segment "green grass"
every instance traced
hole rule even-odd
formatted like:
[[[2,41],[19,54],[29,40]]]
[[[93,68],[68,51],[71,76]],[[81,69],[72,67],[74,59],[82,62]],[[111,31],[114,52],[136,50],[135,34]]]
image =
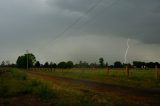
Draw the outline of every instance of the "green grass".
[[[34,80],[30,80],[27,75],[26,72],[16,69],[11,69],[10,72],[2,73],[4,74],[0,75],[0,97],[11,97],[25,95],[29,94],[36,95],[39,97],[41,97],[43,99],[47,99],[51,98],[55,96],[53,90],[52,90],[48,87],[49,86],[41,83],[41,82]]]
[[[75,78],[88,80],[92,80],[97,82],[108,83],[119,85],[129,86],[134,87],[151,88],[160,88],[160,79],[156,80],[155,81],[154,75],[154,71],[153,69],[147,70],[143,70],[137,69],[139,70],[132,69],[130,70],[130,74],[128,79],[125,75],[124,69],[112,69],[110,70],[108,76],[107,73],[107,69],[62,69],[57,69],[57,70],[52,72],[50,71],[40,71],[46,74],[57,76],[60,76],[72,78]]]
[[[31,95],[31,97],[41,98],[39,104],[43,103],[47,103],[43,106],[47,105],[62,106],[75,106],[73,105],[82,106],[114,106],[119,105],[124,106],[132,106],[143,105],[143,103],[139,102],[132,101],[120,96],[117,96],[117,94],[109,92],[97,92],[84,86],[80,84],[74,85],[60,81],[58,81],[42,80],[40,77],[32,76],[32,74],[28,74],[25,70],[15,69],[10,69],[10,72],[6,72],[0,75],[0,102],[1,104],[1,99],[6,101],[7,104],[9,102],[13,99],[9,99],[12,98],[21,98],[25,95]],[[109,83],[121,84],[125,82],[126,86],[129,83],[136,85],[135,82],[139,82],[139,80],[141,84],[144,81],[148,80],[152,82],[153,80],[151,75],[148,75],[148,73],[152,74],[152,71],[145,72],[145,71],[140,72],[138,71],[134,72],[134,69],[129,79],[126,79],[124,76],[123,70],[111,70],[109,75],[107,77],[105,69],[92,70],[84,69],[67,69],[65,70],[57,70],[54,72],[50,72],[42,71],[41,73],[58,76],[62,76],[76,78],[84,79],[88,80],[92,80],[100,82]],[[140,76],[136,76],[136,74],[138,75]],[[145,80],[142,78],[146,78]],[[159,83],[158,80],[157,83]]]
[[[56,104],[56,105],[61,106],[75,106],[73,105],[82,106],[114,106],[118,105],[127,106],[140,106],[144,103],[142,103],[138,101],[137,102],[129,100],[124,97],[119,96],[115,93],[109,92],[102,92],[96,91],[87,87],[86,86],[82,84],[78,84],[66,83],[65,81],[53,80],[49,80],[43,79],[43,76],[36,75],[28,74],[31,76],[35,79],[41,80],[44,83],[49,83],[51,85],[58,96],[58,100]]]
[[[40,98],[42,101],[40,102],[40,106],[42,102],[47,103],[47,105],[62,106],[75,106],[73,105],[82,106],[90,106],[105,105],[109,104],[112,106],[114,106],[114,104],[119,102],[119,100],[116,101],[115,97],[111,97],[114,98],[115,102],[113,103],[109,100],[108,96],[101,95],[96,93],[89,90],[87,92],[81,91],[74,89],[74,86],[72,86],[62,82],[60,82],[60,86],[58,83],[58,85],[53,83],[52,84],[49,82],[45,80],[46,81],[42,81],[38,78],[32,78],[26,74],[25,70],[11,69],[10,72],[7,72],[0,75],[0,102],[2,99],[3,103],[4,104],[0,104],[0,105],[9,104],[13,104],[9,102],[14,101],[15,98],[22,98],[26,95],[31,95],[32,97],[36,96],[36,98]],[[125,104],[127,103],[128,105],[131,103],[124,100],[121,101],[122,105],[123,103]],[[22,100],[20,101],[16,101],[20,103],[23,101],[25,101],[23,103],[27,102],[31,102],[32,101]],[[84,87],[78,86],[79,89],[84,89]],[[25,104],[20,104],[16,103],[19,105],[23,105]],[[101,100],[102,96],[104,98]],[[29,98],[24,98],[27,99]]]

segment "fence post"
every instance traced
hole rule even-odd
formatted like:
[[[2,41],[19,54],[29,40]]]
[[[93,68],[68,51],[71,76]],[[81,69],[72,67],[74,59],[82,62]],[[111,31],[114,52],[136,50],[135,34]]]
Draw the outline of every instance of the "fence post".
[[[126,77],[129,78],[129,68],[127,64],[125,68],[126,72]]]
[[[158,67],[159,66],[155,65],[155,79],[158,80]]]
[[[107,67],[107,77],[109,74],[109,67]]]

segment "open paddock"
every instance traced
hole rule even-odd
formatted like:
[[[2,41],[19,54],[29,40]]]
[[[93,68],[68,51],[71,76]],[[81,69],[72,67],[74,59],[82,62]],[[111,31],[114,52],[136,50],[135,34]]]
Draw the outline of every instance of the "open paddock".
[[[129,86],[137,87],[152,88],[160,88],[160,73],[159,68],[156,72],[155,69],[150,69],[146,70],[140,69],[130,69],[129,72],[129,76],[126,75],[126,71],[125,68],[115,68],[109,69],[105,68],[99,69],[101,68],[82,68],[64,69],[60,69],[42,68],[33,68],[29,70],[32,71],[40,72],[41,73],[50,75],[55,76],[67,77],[71,78],[75,78],[89,80],[95,81],[97,82],[108,83],[120,85]]]

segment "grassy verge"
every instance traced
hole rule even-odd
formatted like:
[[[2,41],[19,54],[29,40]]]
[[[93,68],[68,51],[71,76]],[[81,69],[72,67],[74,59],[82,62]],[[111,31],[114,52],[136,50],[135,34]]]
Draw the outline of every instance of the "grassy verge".
[[[19,102],[22,105],[26,104],[28,99],[29,98],[25,97],[31,95],[29,96],[34,97],[31,99],[35,99],[34,103],[35,102],[44,104],[41,101],[41,100],[44,101],[52,99],[53,101],[55,97],[56,99],[56,95],[54,91],[46,84],[44,84],[39,81],[34,80],[30,80],[25,72],[17,69],[10,69],[10,72],[6,72],[0,75],[0,105],[4,105],[3,101],[6,100],[8,101],[7,105],[11,104],[9,103],[10,99],[16,98],[20,98],[19,99],[24,97],[25,100],[21,100],[23,101],[27,101],[22,104]],[[12,102],[14,102],[13,100]]]

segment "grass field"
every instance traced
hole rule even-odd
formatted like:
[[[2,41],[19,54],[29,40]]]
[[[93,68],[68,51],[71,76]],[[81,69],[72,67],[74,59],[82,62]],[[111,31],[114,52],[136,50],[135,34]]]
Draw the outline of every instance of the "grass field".
[[[107,83],[124,86],[129,86],[141,88],[154,89],[152,88],[160,89],[160,81],[154,79],[154,75],[153,70],[146,70],[148,71],[140,70],[130,70],[130,77],[126,78],[123,69],[111,69],[108,75],[106,69],[67,69],[61,70],[63,69],[58,69],[55,71],[48,71],[44,70],[38,71],[29,71],[18,69],[9,69],[9,71],[0,74],[0,105],[3,106],[17,105],[30,106],[40,105],[43,106],[75,106],[73,105],[82,106],[144,106],[155,105],[152,99],[156,99],[151,97],[151,101],[150,101],[144,97],[132,95],[127,95],[120,91],[112,92],[112,90],[109,91],[105,90],[100,90],[92,89],[92,87],[88,87],[81,83],[74,83],[68,82],[61,80],[56,79],[52,79],[52,77],[57,76],[87,80],[96,82]],[[37,74],[32,74],[31,72],[41,73],[41,77]]]
[[[155,74],[154,69],[145,70],[139,69],[130,69],[130,71],[129,78],[126,77],[125,73],[125,69],[121,68],[123,69],[111,69],[110,68],[109,73],[107,69],[57,69],[54,71],[41,70],[42,73],[51,75],[56,76],[60,76],[72,78],[84,79],[88,80],[92,80],[97,82],[108,83],[120,85],[136,87],[145,88],[160,88],[160,70],[159,73],[159,80],[155,79]]]
[[[5,105],[10,106],[10,105],[14,105],[16,106],[21,104],[22,105],[30,105],[39,104],[46,105],[46,103],[41,101],[42,100],[48,100],[56,97],[53,90],[50,88],[49,88],[48,84],[44,84],[39,81],[30,79],[26,73],[26,72],[16,69],[7,69],[8,71],[0,74],[0,104],[1,106]]]

